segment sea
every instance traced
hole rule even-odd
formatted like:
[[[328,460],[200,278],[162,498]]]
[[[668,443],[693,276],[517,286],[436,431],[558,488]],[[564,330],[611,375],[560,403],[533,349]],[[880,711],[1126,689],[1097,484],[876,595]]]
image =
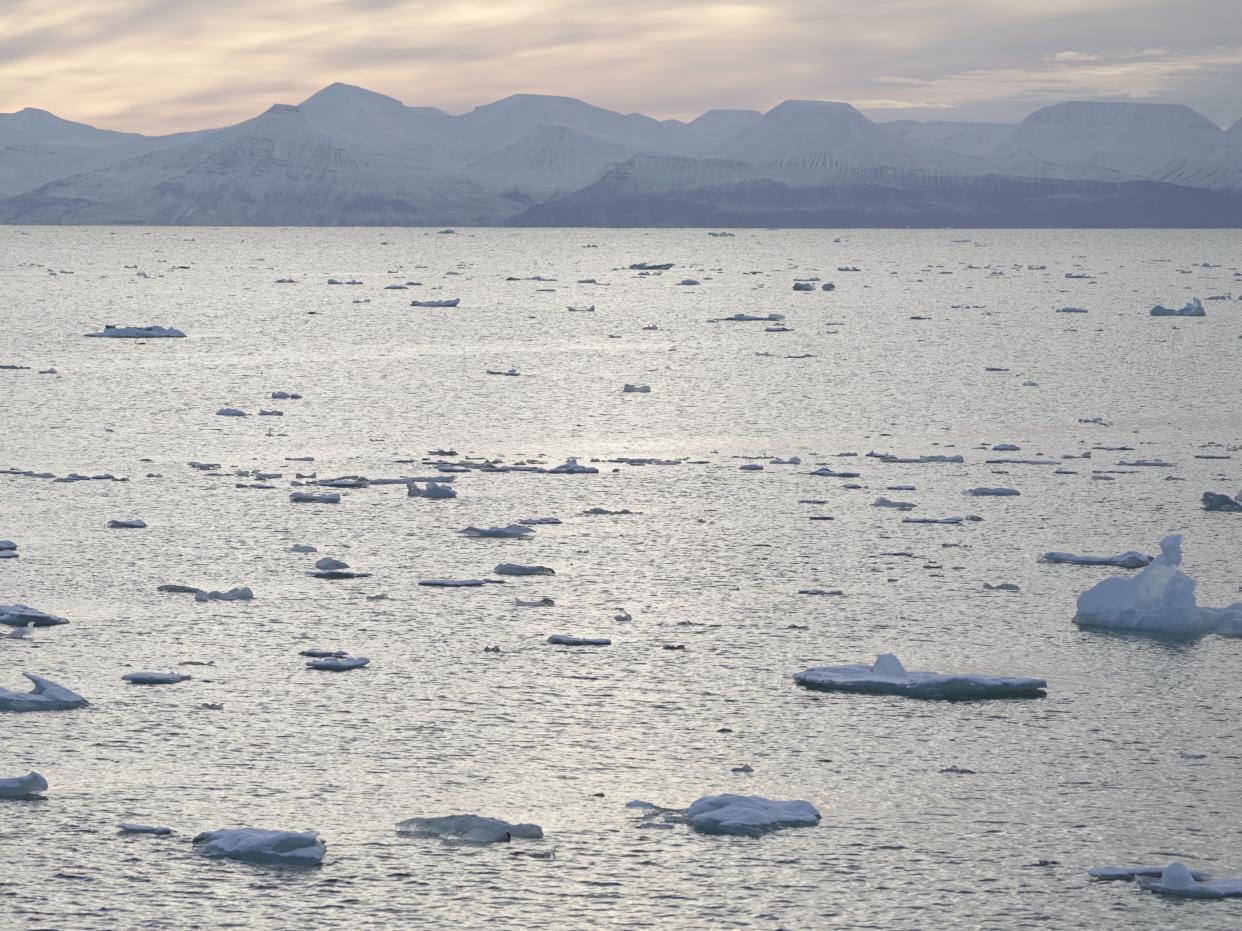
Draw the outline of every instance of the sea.
[[[1242,638],[1169,640],[1077,628],[1076,596],[1120,569],[1040,563],[1042,552],[1157,554],[1163,537],[1179,533],[1201,605],[1242,602],[1242,515],[1204,511],[1201,494],[1242,490],[1242,232],[1189,230],[779,230],[78,228],[0,227],[0,366],[0,410],[0,533],[20,555],[0,562],[0,603],[25,603],[71,622],[0,641],[0,688],[26,691],[25,671],[50,678],[90,701],[78,710],[0,714],[0,778],[38,771],[50,785],[40,800],[0,800],[0,929],[254,929],[1238,929],[1242,900],[1183,901],[1087,876],[1088,867],[1182,862],[1220,877],[1241,877]],[[890,651],[912,670],[1041,676],[1046,698],[955,702],[805,690],[792,675],[813,666],[869,662]],[[752,837],[706,834],[630,800],[674,810],[723,792],[813,803],[820,823]],[[236,827],[316,831],[328,847],[321,867],[295,868],[208,858],[192,841],[201,832]],[[398,834],[404,819],[469,813],[541,825],[544,839],[480,845]],[[340,674],[306,669],[305,649],[347,650],[370,665]],[[342,476],[364,476],[334,504],[293,503],[290,494]],[[178,327],[185,339],[87,339],[106,325]],[[472,538],[460,531],[555,517],[521,539]],[[410,497],[401,478],[451,477],[455,499]],[[198,601],[165,585],[252,589],[253,601]],[[190,674],[179,685],[135,686],[121,677],[136,670]],[[327,581],[308,574],[327,555],[368,577]],[[505,562],[551,567],[555,575],[495,576]],[[611,640],[604,648],[550,645],[555,633]],[[168,837],[118,834],[121,821],[169,827]],[[1206,317],[1152,317],[1198,297]],[[422,587],[431,579],[487,579],[477,588]],[[908,517],[972,517],[956,524],[904,524]],[[975,487],[1010,487],[1020,495],[974,498]],[[571,456],[595,473],[550,473]],[[879,496],[915,505],[910,512],[872,506]]]

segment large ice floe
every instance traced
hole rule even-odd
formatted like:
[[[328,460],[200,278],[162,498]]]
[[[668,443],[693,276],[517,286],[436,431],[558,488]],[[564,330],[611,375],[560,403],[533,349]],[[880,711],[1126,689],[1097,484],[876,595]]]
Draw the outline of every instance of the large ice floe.
[[[1161,541],[1161,554],[1139,573],[1131,577],[1113,576],[1105,579],[1078,597],[1074,623],[1081,627],[1126,631],[1160,636],[1188,638],[1214,633],[1229,636],[1242,636],[1242,602],[1219,608],[1199,607],[1195,595],[1196,582],[1178,568],[1182,560],[1181,535],[1171,535]]]
[[[1109,566],[1128,569],[1139,569],[1148,565],[1153,561],[1153,557],[1133,551],[1129,551],[1115,556],[1082,556],[1064,552],[1052,551],[1042,554],[1039,558],[1038,562],[1053,564],[1066,564],[1084,566]]]
[[[326,843],[314,832],[292,832],[246,828],[206,831],[195,836],[192,842],[199,852],[208,857],[234,859],[259,864],[320,865],[326,852]]]
[[[898,695],[923,699],[966,700],[972,699],[1041,697],[1045,695],[1047,684],[1044,679],[1025,677],[991,676],[972,674],[944,674],[920,671],[907,671],[896,656],[890,653],[878,655],[873,664],[854,664],[815,667],[793,675],[798,684],[815,690]]]
[[[45,778],[38,773],[33,771],[24,776],[5,778],[0,778],[0,799],[24,799],[39,798],[40,794],[48,789],[48,784]]]
[[[155,325],[143,326],[119,326],[108,324],[101,331],[85,334],[89,337],[114,338],[183,338],[187,335],[179,329]]]
[[[1226,494],[1208,491],[1203,493],[1201,501],[1204,510],[1218,512],[1242,512],[1242,492],[1232,498]]]
[[[41,627],[61,625],[70,623],[66,619],[35,609],[23,604],[0,605],[0,624],[16,627]]]
[[[1181,862],[1173,862],[1166,866],[1157,877],[1137,876],[1137,881],[1143,889],[1165,895],[1187,898],[1214,899],[1242,896],[1242,878],[1228,879],[1200,879]]]
[[[414,817],[398,823],[396,829],[399,834],[423,837],[434,837],[450,843],[473,844],[487,844],[510,841],[515,838],[537,840],[544,837],[541,826],[531,823],[512,824],[499,819],[470,814],[423,818]]]
[[[700,797],[686,810],[686,821],[694,830],[707,834],[736,835],[754,837],[786,828],[816,826],[821,819],[820,813],[809,801],[799,800],[779,801],[756,796],[744,796],[732,794]]]
[[[60,685],[45,678],[28,673],[21,673],[35,685],[29,692],[14,692],[0,687],[0,711],[28,712],[50,710],[66,710],[85,706],[89,703],[83,697]]]

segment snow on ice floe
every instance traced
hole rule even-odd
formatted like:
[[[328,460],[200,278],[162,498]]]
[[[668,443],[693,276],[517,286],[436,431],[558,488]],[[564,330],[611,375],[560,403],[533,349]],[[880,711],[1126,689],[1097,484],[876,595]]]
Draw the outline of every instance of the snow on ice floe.
[[[894,654],[880,654],[873,664],[853,664],[815,667],[793,676],[798,684],[817,690],[901,695],[914,698],[947,700],[1026,697],[1041,697],[1045,695],[1047,684],[1042,678],[993,676],[970,674],[944,674],[906,670]]]
[[[434,837],[449,843],[474,844],[480,845],[509,842],[514,838],[536,840],[542,839],[544,835],[541,826],[531,823],[513,824],[499,819],[472,814],[465,814],[426,818],[416,817],[399,822],[396,827],[397,833],[419,837]]]
[[[612,642],[609,638],[590,638],[561,634],[555,634],[548,637],[547,643],[555,645],[576,646],[610,646]]]
[[[320,865],[326,852],[326,843],[314,832],[292,832],[246,828],[202,832],[193,838],[192,843],[199,852],[210,858],[225,858],[260,864]]]
[[[1148,565],[1153,561],[1153,557],[1133,551],[1129,551],[1115,556],[1083,556],[1057,551],[1051,551],[1043,554],[1039,557],[1039,562],[1053,564],[1064,564],[1084,566],[1109,566],[1128,569],[1139,569]]]
[[[39,798],[40,794],[48,789],[48,784],[45,778],[38,773],[33,771],[24,776],[4,778],[0,778],[0,799],[24,799]]]
[[[1181,535],[1171,535],[1161,541],[1161,554],[1135,576],[1114,576],[1105,579],[1079,596],[1074,621],[1078,626],[1186,638],[1215,633],[1227,636],[1242,636],[1242,602],[1221,608],[1199,607],[1195,595],[1196,582],[1178,568],[1182,560]]]
[[[0,687],[0,711],[26,712],[48,710],[66,710],[85,706],[89,703],[81,696],[62,686],[48,679],[28,673],[21,674],[35,685],[29,692],[14,692]]]
[[[493,527],[483,528],[468,526],[458,532],[466,537],[475,538],[522,539],[535,533],[531,527],[519,524],[512,524],[501,527]]]
[[[1199,298],[1195,297],[1179,309],[1169,308],[1162,305],[1157,305],[1151,309],[1150,315],[1158,317],[1176,316],[1181,317],[1205,317],[1206,313]]]
[[[15,627],[42,627],[62,625],[70,623],[67,619],[38,610],[23,604],[0,605],[0,624]]]
[[[108,521],[107,527],[113,529],[143,529],[148,526],[142,519],[113,519]]]
[[[158,836],[168,836],[172,834],[172,830],[166,827],[142,824],[131,822],[122,822],[118,824],[118,834],[130,835],[131,834],[138,834]]]
[[[1242,512],[1242,491],[1236,497],[1231,497],[1225,494],[1208,491],[1203,493],[1201,501],[1204,510],[1216,512],[1229,512],[1233,513]]]
[[[336,504],[341,501],[341,494],[333,492],[319,494],[307,492],[291,492],[289,498],[291,502],[298,503],[315,503]]]
[[[345,671],[363,667],[369,664],[369,658],[364,656],[347,656],[335,656],[316,658],[312,659],[306,663],[306,668],[325,671]]]
[[[493,574],[517,576],[540,576],[555,575],[553,568],[537,565],[532,565],[508,563],[500,563],[493,570]]]
[[[144,672],[133,672],[122,676],[123,680],[132,684],[147,685],[174,684],[190,680],[191,676],[186,674],[176,673]]]
[[[179,329],[155,325],[143,326],[117,326],[109,324],[104,326],[103,330],[85,335],[89,337],[118,338],[183,338],[187,335]]]
[[[774,800],[756,796],[744,796],[732,794],[700,797],[685,812],[686,821],[694,830],[707,834],[755,837],[779,830],[797,827],[814,827],[822,818],[813,804],[804,800]]]
[[[407,484],[407,496],[412,497],[419,497],[431,499],[451,499],[457,497],[457,491],[449,485],[441,482],[431,481],[425,483],[422,487],[412,481]]]

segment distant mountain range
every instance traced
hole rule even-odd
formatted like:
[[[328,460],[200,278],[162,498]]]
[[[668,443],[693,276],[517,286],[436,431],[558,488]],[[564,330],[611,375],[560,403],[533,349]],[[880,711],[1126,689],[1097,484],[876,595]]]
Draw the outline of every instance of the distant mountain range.
[[[567,97],[517,94],[460,115],[406,104],[362,88],[333,83],[296,106],[277,104],[255,118],[229,127],[158,137],[96,129],[34,108],[0,116],[0,224],[512,226],[911,226],[1242,227],[1242,119],[1226,132],[1186,105],[1070,101],[1038,110],[1018,124],[899,121],[877,124],[846,103],[789,100],[766,112],[714,109],[689,122],[620,114]]]

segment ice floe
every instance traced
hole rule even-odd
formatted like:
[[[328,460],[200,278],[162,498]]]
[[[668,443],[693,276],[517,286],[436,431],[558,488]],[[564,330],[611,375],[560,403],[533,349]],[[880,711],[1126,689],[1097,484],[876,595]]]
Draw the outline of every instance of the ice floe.
[[[517,576],[546,576],[556,574],[552,568],[538,565],[532,565],[508,563],[500,563],[493,570],[493,574]]]
[[[179,329],[155,325],[143,326],[118,326],[107,324],[100,332],[86,333],[87,337],[120,338],[183,338],[187,335]]]
[[[113,529],[142,529],[148,526],[142,519],[113,519],[108,521],[107,527]]]
[[[306,668],[325,671],[345,671],[363,667],[369,664],[369,658],[364,656],[350,656],[346,655],[317,658],[312,659],[306,663]]]
[[[1157,305],[1151,309],[1150,315],[1157,317],[1206,317],[1206,312],[1199,298],[1195,297],[1179,309],[1170,308],[1162,305]]]
[[[67,619],[38,610],[23,604],[0,605],[0,624],[15,627],[43,627],[63,625],[70,623]]]
[[[421,486],[412,481],[407,484],[407,496],[412,497],[419,497],[431,499],[451,499],[457,497],[457,491],[449,485],[441,482],[430,481]]]
[[[1139,569],[1148,565],[1153,561],[1153,557],[1133,551],[1129,551],[1115,556],[1085,556],[1056,551],[1051,551],[1043,554],[1039,557],[1039,562],[1053,564],[1064,564],[1084,566],[1109,566],[1128,569]]]
[[[320,865],[326,853],[326,843],[314,832],[292,832],[246,828],[238,828],[203,832],[193,838],[192,843],[199,852],[208,857],[225,858],[260,864]]]
[[[1242,512],[1242,491],[1236,497],[1231,497],[1225,494],[1208,491],[1203,493],[1201,501],[1204,510],[1216,512],[1229,512],[1233,513]]]
[[[501,527],[492,527],[484,528],[469,526],[458,532],[466,537],[475,538],[522,539],[531,535],[535,532],[531,527],[519,524],[512,524]]]
[[[686,811],[686,821],[694,830],[707,834],[755,837],[779,830],[797,827],[814,827],[821,819],[821,815],[812,803],[802,800],[774,800],[756,796],[744,796],[733,794],[700,797]]]
[[[83,697],[48,679],[28,673],[21,674],[34,684],[30,692],[14,692],[0,687],[0,711],[27,712],[49,710],[66,710],[85,706],[89,703]]]
[[[341,501],[341,495],[335,492],[323,493],[319,494],[307,492],[292,492],[289,497],[290,501],[296,503],[317,503],[336,504]]]
[[[40,794],[48,789],[48,783],[42,775],[33,771],[24,776],[16,777],[0,778],[0,799],[26,799],[39,798]]]
[[[451,299],[429,300],[416,300],[411,302],[410,306],[414,307],[431,308],[454,308],[458,306],[460,302],[460,298],[453,298]]]
[[[168,836],[172,834],[172,830],[166,827],[142,824],[131,822],[122,822],[118,824],[118,834],[137,834],[157,836]]]
[[[252,590],[248,587],[238,586],[225,591],[209,591],[201,590],[194,592],[195,602],[224,601],[252,601],[254,597]]]
[[[543,830],[539,825],[531,823],[510,823],[499,819],[472,814],[463,814],[437,817],[416,817],[399,822],[396,827],[397,833],[410,836],[438,838],[448,843],[477,844],[481,845],[508,842],[515,838],[520,839],[538,840],[544,838]]]
[[[817,690],[901,695],[914,698],[948,700],[1021,697],[1042,697],[1048,685],[1045,680],[1037,678],[907,671],[894,654],[880,654],[873,664],[855,664],[815,667],[793,675],[798,684]]]
[[[591,638],[560,634],[555,634],[547,637],[547,643],[555,645],[576,646],[610,646],[612,642],[609,638]]]
[[[146,672],[134,672],[123,675],[122,679],[132,684],[147,685],[174,684],[190,680],[191,676],[186,674],[176,673]]]

